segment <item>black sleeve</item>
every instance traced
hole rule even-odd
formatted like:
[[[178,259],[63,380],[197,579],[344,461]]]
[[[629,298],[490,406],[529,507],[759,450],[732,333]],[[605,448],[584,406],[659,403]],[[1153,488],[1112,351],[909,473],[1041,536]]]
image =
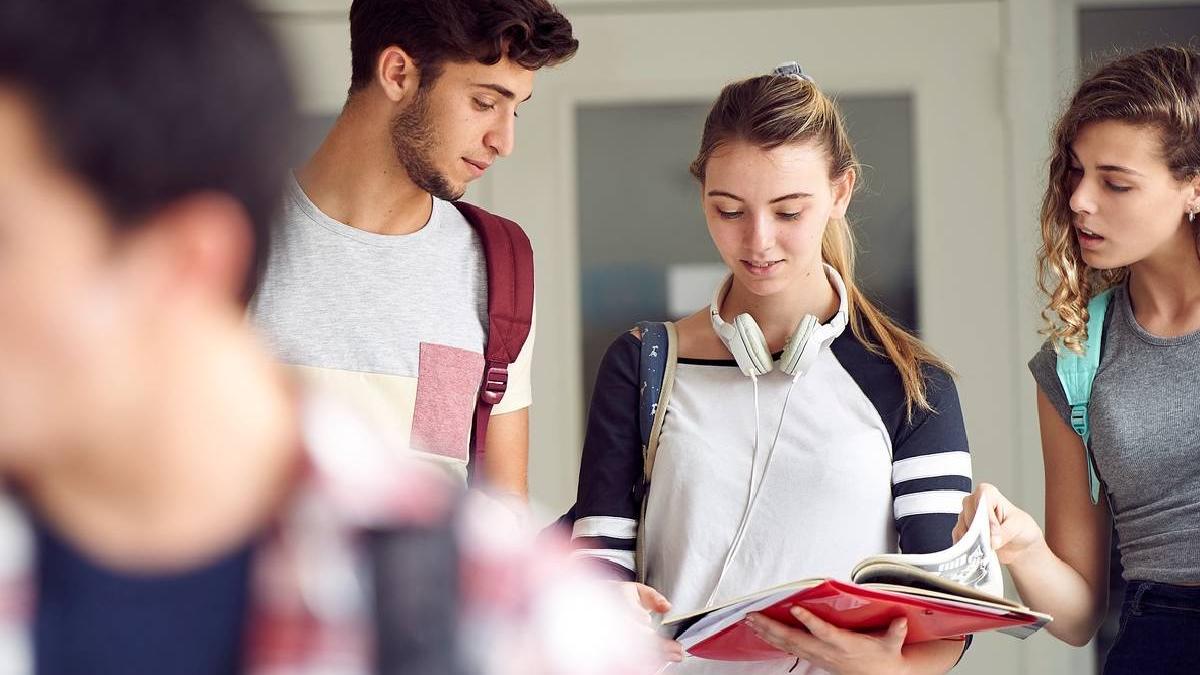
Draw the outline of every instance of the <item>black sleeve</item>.
[[[634,490],[640,481],[643,463],[638,417],[639,407],[639,383],[640,341],[630,333],[624,333],[611,344],[601,362],[592,397],[581,461],[573,538],[577,554],[594,559],[620,578],[635,579],[634,551],[641,505]]]
[[[900,550],[906,553],[925,553],[943,550],[952,544],[952,532],[961,509],[962,499],[972,491],[971,466],[968,443],[957,389],[951,376],[942,369],[930,366],[923,368],[927,398],[933,410],[914,409],[912,419],[904,424],[893,442],[893,496]]]

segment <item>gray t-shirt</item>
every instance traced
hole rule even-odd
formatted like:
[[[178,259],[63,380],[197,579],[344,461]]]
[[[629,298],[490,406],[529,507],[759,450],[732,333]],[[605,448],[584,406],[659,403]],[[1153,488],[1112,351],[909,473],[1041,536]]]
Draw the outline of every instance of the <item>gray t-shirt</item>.
[[[1178,337],[1166,338],[1154,336],[1137,324],[1125,286],[1114,289],[1106,316],[1099,370],[1094,380],[1089,411],[1092,453],[1114,514],[1125,579],[1177,583],[1200,583],[1200,414],[1200,386],[1196,385],[1200,366],[1200,331]],[[1048,341],[1029,363],[1034,379],[1069,425],[1070,409],[1056,373],[1056,355]],[[1077,480],[1087,481],[1082,471]]]
[[[408,235],[383,235],[356,229],[321,212],[294,179],[289,182],[280,219],[275,223],[264,276],[248,313],[282,361],[307,384],[345,400],[400,445],[426,453],[464,479],[476,398],[484,367],[483,350],[487,332],[487,265],[478,236],[454,205],[434,198],[431,218],[423,228]],[[530,362],[534,336],[532,331],[517,362],[510,367],[508,390],[492,414],[512,412],[530,405]]]

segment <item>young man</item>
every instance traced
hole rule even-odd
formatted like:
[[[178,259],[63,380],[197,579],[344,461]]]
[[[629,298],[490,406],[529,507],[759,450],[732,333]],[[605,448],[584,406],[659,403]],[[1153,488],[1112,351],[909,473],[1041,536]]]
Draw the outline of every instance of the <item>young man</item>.
[[[0,10],[0,481],[0,673],[43,674],[396,673],[514,672],[512,663],[529,663],[522,672],[585,672],[561,665],[564,654],[604,673],[647,672],[630,654],[652,657],[652,642],[629,630],[610,596],[608,612],[584,578],[534,548],[511,524],[513,515],[482,500],[465,502],[429,466],[404,465],[350,413],[313,399],[289,384],[245,324],[243,302],[281,185],[291,98],[283,65],[266,32],[242,0],[5,0]],[[595,630],[567,635],[555,628],[585,615]]]
[[[488,332],[488,267],[479,236],[452,202],[495,161],[513,151],[516,111],[532,94],[535,70],[570,59],[577,47],[569,22],[544,0],[354,0],[350,10],[352,76],[348,101],[326,140],[289,183],[262,284],[251,304],[251,316],[267,335],[282,361],[309,380],[342,394],[387,427],[398,440],[466,479],[476,400],[485,374],[484,348]],[[507,391],[491,411],[481,472],[490,488],[525,499],[527,489],[528,417],[532,331],[507,375]]]

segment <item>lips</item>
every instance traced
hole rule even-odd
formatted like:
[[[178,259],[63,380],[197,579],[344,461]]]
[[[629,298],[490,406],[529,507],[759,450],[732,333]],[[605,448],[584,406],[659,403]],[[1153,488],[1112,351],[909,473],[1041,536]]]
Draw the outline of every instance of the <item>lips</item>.
[[[775,269],[783,262],[783,260],[761,261],[743,260],[740,261],[745,269],[751,274],[756,275],[767,275],[772,274]]]
[[[1075,225],[1076,234],[1080,246],[1086,249],[1096,248],[1106,240],[1103,236],[1088,228],[1079,225]]]
[[[463,158],[464,162],[473,167],[481,174],[489,168],[492,163],[489,161],[484,161],[474,160],[467,158]]]

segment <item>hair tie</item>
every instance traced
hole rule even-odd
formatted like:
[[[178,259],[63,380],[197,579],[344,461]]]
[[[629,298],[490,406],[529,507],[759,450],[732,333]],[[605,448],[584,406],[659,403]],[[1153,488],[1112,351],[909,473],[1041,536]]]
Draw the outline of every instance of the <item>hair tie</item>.
[[[815,80],[810,76],[804,73],[800,65],[794,61],[790,61],[781,64],[772,71],[772,75],[786,77],[806,81],[815,85]]]

